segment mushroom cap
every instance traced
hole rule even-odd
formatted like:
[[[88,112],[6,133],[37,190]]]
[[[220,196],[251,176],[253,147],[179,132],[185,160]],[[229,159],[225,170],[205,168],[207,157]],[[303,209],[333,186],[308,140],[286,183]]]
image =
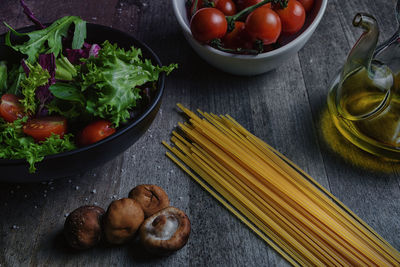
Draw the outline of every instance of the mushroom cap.
[[[191,228],[189,219],[185,213],[179,209],[174,207],[168,207],[154,214],[145,220],[140,228],[139,232],[141,241],[144,246],[149,252],[160,255],[168,255],[182,248],[187,243],[190,233]]]
[[[144,184],[143,185],[139,185],[132,189],[129,193],[129,197],[137,201],[141,206],[144,212],[145,218],[146,218],[163,209],[169,206],[169,200],[168,196],[164,190],[160,187],[156,185]]]
[[[95,206],[83,206],[76,209],[70,213],[66,219],[64,226],[64,235],[69,245],[74,248],[79,249],[86,249],[94,246],[100,241],[102,233],[101,224],[101,218],[105,211],[101,207]]]
[[[103,227],[105,236],[108,242],[115,244],[121,244],[126,242],[130,240],[135,234],[144,220],[144,214],[142,209],[139,203],[134,200],[130,198],[125,198],[113,201],[108,208],[103,220]]]

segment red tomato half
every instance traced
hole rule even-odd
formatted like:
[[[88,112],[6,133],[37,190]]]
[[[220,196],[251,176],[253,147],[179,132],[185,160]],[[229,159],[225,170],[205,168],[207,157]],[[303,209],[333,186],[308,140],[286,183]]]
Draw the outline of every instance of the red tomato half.
[[[228,25],[227,26],[227,21],[224,14],[219,10],[215,8],[203,8],[198,10],[192,18],[190,23],[190,27],[193,37],[198,41],[203,43],[207,43],[216,38],[222,38],[226,34]]]
[[[308,12],[312,9],[314,2],[314,0],[298,0],[303,6],[306,12]]]
[[[275,6],[274,5],[274,9],[278,14],[281,20],[282,26],[282,32],[290,34],[294,34],[298,32],[302,27],[304,25],[305,19],[305,10],[303,6],[296,0],[289,0],[288,3],[287,7],[282,9],[279,4]]]
[[[49,117],[40,118],[32,119],[28,120],[26,124],[23,127],[23,132],[27,135],[33,137],[37,141],[44,141],[53,134],[60,135],[61,139],[66,132],[67,128],[67,123],[65,117],[59,117],[51,116]]]
[[[115,128],[112,127],[111,123],[105,120],[99,120],[91,123],[85,127],[82,131],[79,136],[79,140],[78,141],[81,146],[84,146],[92,144],[101,140],[115,133],[116,132]]]
[[[264,45],[275,43],[279,36],[281,32],[281,22],[279,17],[276,12],[269,8],[261,7],[251,12],[248,16],[245,23],[245,27],[247,32],[251,37],[253,41],[260,40],[262,41]]]
[[[222,12],[227,16],[230,16],[236,14],[236,7],[235,3],[231,0],[214,0],[215,5],[215,9],[216,8]]]
[[[21,103],[20,102],[20,97],[19,99],[16,95],[10,94],[5,94],[1,97],[0,102],[0,115],[4,120],[8,122],[12,122],[24,116],[24,109]]]

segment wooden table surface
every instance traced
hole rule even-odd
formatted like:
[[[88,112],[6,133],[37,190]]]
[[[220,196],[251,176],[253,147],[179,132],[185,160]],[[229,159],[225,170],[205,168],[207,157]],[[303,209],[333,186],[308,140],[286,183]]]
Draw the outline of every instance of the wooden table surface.
[[[164,64],[178,63],[180,68],[167,78],[165,93],[160,111],[147,133],[127,151],[105,165],[73,177],[37,184],[0,184],[0,266],[127,266],[131,265],[200,266],[232,265],[239,266],[267,266],[288,265],[282,258],[165,157],[161,141],[168,139],[174,126],[185,119],[176,111],[175,103],[180,102],[190,108],[231,115],[247,128],[291,159],[340,199],[396,248],[400,251],[400,209],[399,166],[359,151],[337,134],[326,112],[326,99],[329,82],[361,32],[351,26],[352,17],[359,11],[371,13],[376,17],[381,29],[380,41],[389,38],[396,28],[393,1],[360,0],[356,1],[329,0],[326,12],[317,30],[299,54],[275,70],[255,77],[240,77],[223,73],[210,66],[198,57],[185,40],[174,17],[170,1],[122,0],[26,0],[41,22],[49,22],[66,15],[78,15],[89,22],[102,24],[122,30],[147,43],[159,56]],[[173,205],[186,211],[192,223],[192,231],[188,244],[174,255],[163,258],[149,257],[137,243],[113,247],[101,246],[87,251],[77,252],[67,248],[61,235],[66,214],[83,204],[96,204],[106,208],[113,199],[125,197],[131,188],[142,183],[157,184],[164,188],[169,195]],[[16,0],[1,0],[0,5],[0,19],[17,28],[30,25]],[[0,34],[6,31],[5,26],[0,26]]]

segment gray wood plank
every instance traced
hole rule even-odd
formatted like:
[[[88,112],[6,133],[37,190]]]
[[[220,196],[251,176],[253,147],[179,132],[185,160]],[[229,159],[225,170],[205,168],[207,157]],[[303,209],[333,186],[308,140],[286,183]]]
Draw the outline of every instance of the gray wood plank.
[[[63,15],[78,15],[91,22],[112,26],[134,35],[148,44],[160,57],[164,64],[175,62],[181,66],[166,80],[166,90],[160,111],[148,132],[135,144],[124,153],[105,165],[80,175],[43,184],[25,185],[0,184],[0,266],[73,266],[82,265],[105,266],[127,266],[134,265],[157,266],[226,266],[277,266],[288,265],[285,261],[164,156],[165,149],[160,145],[161,140],[168,140],[172,129],[185,118],[177,112],[175,105],[178,101],[193,109],[199,108],[206,111],[231,115],[247,128],[286,155],[337,196],[397,248],[400,249],[400,226],[397,220],[400,210],[399,168],[392,164],[388,164],[355,149],[342,138],[338,141],[346,155],[340,157],[330,147],[323,132],[330,120],[322,115],[326,108],[326,96],[330,79],[341,65],[360,32],[351,26],[351,20],[356,11],[366,11],[375,14],[382,29],[381,41],[388,38],[395,29],[392,1],[361,0],[356,2],[329,0],[327,11],[320,25],[310,40],[297,56],[279,68],[267,74],[254,77],[238,77],[222,73],[201,60],[189,46],[180,31],[169,1],[114,0],[110,1],[49,1],[26,1],[42,21],[51,21]],[[78,253],[67,248],[60,233],[67,213],[82,205],[96,203],[105,208],[115,198],[125,197],[131,188],[140,183],[154,183],[164,188],[171,198],[171,204],[185,211],[192,222],[192,233],[188,244],[176,254],[163,258],[149,257],[136,242],[125,246],[108,246],[104,244],[91,250]],[[0,6],[0,20],[4,20],[17,28],[30,24],[19,8],[17,1],[3,0]],[[368,164],[384,166],[388,172],[374,172],[367,166],[354,165],[343,159],[360,158]],[[7,29],[0,24],[0,33]]]

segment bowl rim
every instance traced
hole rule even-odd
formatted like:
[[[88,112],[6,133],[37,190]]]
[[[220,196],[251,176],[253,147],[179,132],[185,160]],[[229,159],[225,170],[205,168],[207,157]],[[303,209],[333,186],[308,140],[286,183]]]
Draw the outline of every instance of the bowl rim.
[[[317,14],[311,24],[298,36],[294,39],[288,43],[276,49],[256,55],[247,55],[235,54],[221,51],[208,45],[205,45],[198,42],[192,35],[188,24],[186,24],[182,14],[179,10],[178,5],[178,1],[186,1],[184,0],[171,0],[173,5],[175,16],[183,31],[189,36],[200,46],[212,53],[222,56],[226,56],[234,58],[243,59],[261,59],[270,57],[282,54],[291,49],[297,46],[302,40],[308,36],[315,30],[322,18],[325,12],[327,5],[328,0],[321,0],[321,6]]]
[[[80,153],[94,148],[115,139],[124,134],[134,127],[140,123],[154,110],[159,103],[162,97],[164,91],[165,79],[165,73],[161,72],[158,79],[157,84],[157,93],[154,97],[153,100],[141,114],[132,121],[123,126],[112,135],[108,137],[90,145],[59,153],[44,156],[43,160],[37,163],[39,164],[47,159],[55,159]],[[139,45],[142,51],[146,49],[146,53],[150,55],[150,59],[159,66],[163,66],[159,58],[153,50],[147,45],[143,42],[137,39],[131,35],[123,31],[107,26],[99,24],[91,23],[87,23],[88,26],[93,27],[97,27],[105,29],[116,33],[122,35],[128,39],[130,39],[135,43]],[[0,159],[0,165],[18,165],[26,163],[26,159]],[[18,32],[27,31],[37,29],[37,27],[33,25],[17,29]],[[1,33],[0,38],[3,38],[7,32],[6,32],[2,34]],[[2,41],[0,44],[4,44]]]

